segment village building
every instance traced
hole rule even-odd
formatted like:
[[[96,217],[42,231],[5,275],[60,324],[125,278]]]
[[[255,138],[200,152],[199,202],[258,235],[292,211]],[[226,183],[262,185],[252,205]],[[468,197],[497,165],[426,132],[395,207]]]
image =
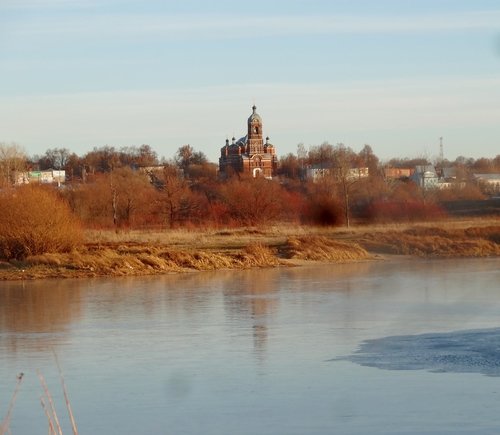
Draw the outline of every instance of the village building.
[[[437,171],[433,165],[416,165],[413,173],[409,179],[415,182],[421,189],[426,190],[438,187],[439,177]]]
[[[59,186],[65,183],[66,179],[66,175],[65,170],[46,169],[48,170],[18,172],[16,175],[14,185],[31,184],[36,183],[39,184],[56,184]]]
[[[422,190],[438,189],[465,188],[466,184],[464,180],[457,179],[457,173],[456,168],[448,167],[438,169],[432,165],[417,165],[410,178],[410,180],[416,183]]]
[[[494,195],[500,195],[500,173],[476,173],[472,175],[478,184],[486,193]]]
[[[387,167],[383,168],[383,174],[385,179],[388,180],[401,180],[408,179],[411,177],[415,170],[414,168],[408,168],[390,167]]]
[[[270,179],[275,175],[278,161],[274,145],[269,142],[269,136],[264,143],[263,137],[262,120],[260,116],[256,111],[255,104],[252,109],[253,111],[247,122],[247,135],[236,141],[234,136],[231,143],[226,138],[226,144],[221,149],[221,156],[219,159],[219,172],[222,177],[227,177],[234,173],[247,174],[254,177],[261,176]]]
[[[324,178],[332,176],[338,179],[339,175],[339,169],[332,164],[314,164],[316,165],[311,165],[306,168],[306,178],[316,182]],[[345,174],[339,176],[344,177],[348,181],[353,181],[369,177],[369,167],[357,167],[355,168],[349,168]]]

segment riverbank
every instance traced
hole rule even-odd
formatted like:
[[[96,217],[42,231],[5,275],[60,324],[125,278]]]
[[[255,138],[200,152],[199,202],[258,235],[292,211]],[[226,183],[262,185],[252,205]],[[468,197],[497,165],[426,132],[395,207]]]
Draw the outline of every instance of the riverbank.
[[[336,263],[380,259],[387,255],[402,255],[420,257],[479,257],[500,256],[500,218],[440,221],[435,223],[365,226],[329,229],[313,227],[289,226],[202,231],[198,230],[151,231],[141,232],[87,231],[86,242],[79,248],[67,254],[53,253],[30,257],[25,260],[0,263],[0,280],[148,275],[222,269],[238,269],[260,267],[295,266],[314,261]]]

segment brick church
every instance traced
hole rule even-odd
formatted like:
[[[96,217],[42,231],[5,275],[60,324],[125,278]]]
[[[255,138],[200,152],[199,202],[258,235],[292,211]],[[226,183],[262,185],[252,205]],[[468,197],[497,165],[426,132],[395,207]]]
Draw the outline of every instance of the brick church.
[[[275,152],[275,148],[269,141],[269,137],[266,137],[266,142],[263,141],[262,126],[262,120],[256,111],[256,105],[252,107],[253,112],[247,121],[248,129],[247,135],[237,140],[233,136],[231,145],[226,138],[226,144],[221,149],[221,156],[219,160],[219,168],[221,176],[226,177],[233,173],[239,173],[248,174],[254,177],[261,176],[270,179],[274,176],[277,168],[277,157]]]

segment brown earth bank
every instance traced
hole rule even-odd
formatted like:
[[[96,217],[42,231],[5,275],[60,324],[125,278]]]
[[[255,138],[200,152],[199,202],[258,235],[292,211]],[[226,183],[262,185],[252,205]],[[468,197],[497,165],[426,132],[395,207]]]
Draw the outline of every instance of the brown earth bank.
[[[0,262],[0,280],[147,275],[208,270],[287,266],[301,265],[312,262],[326,262],[335,263],[381,259],[387,254],[420,257],[479,257],[500,256],[500,218],[440,221],[432,223],[367,226],[358,226],[351,228],[323,228],[300,226],[277,226],[262,228],[247,228],[220,230],[128,231],[87,231],[84,245],[67,254],[51,253],[29,257],[23,261]]]

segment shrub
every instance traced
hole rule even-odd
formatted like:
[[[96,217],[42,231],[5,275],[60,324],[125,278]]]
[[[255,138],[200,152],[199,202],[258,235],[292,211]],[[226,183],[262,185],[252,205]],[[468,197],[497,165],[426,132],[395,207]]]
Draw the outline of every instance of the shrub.
[[[396,201],[372,201],[365,209],[363,215],[368,221],[377,223],[400,222],[410,222],[442,219],[446,216],[446,212],[438,205],[434,203],[426,203],[419,201]]]
[[[329,197],[325,195],[317,195],[309,198],[304,205],[301,215],[301,219],[303,223],[308,224],[324,226],[337,226],[344,223],[344,219],[342,206],[336,198]]]
[[[273,181],[262,178],[247,178],[237,179],[235,178],[223,184],[219,192],[223,203],[227,209],[229,219],[241,225],[258,225],[280,220],[283,214],[284,207],[283,192],[279,184]]]
[[[54,191],[38,186],[24,186],[0,193],[0,257],[7,259],[16,259],[21,260],[29,256],[42,254],[48,252],[69,252],[82,241],[82,233],[79,225],[67,205]]]

